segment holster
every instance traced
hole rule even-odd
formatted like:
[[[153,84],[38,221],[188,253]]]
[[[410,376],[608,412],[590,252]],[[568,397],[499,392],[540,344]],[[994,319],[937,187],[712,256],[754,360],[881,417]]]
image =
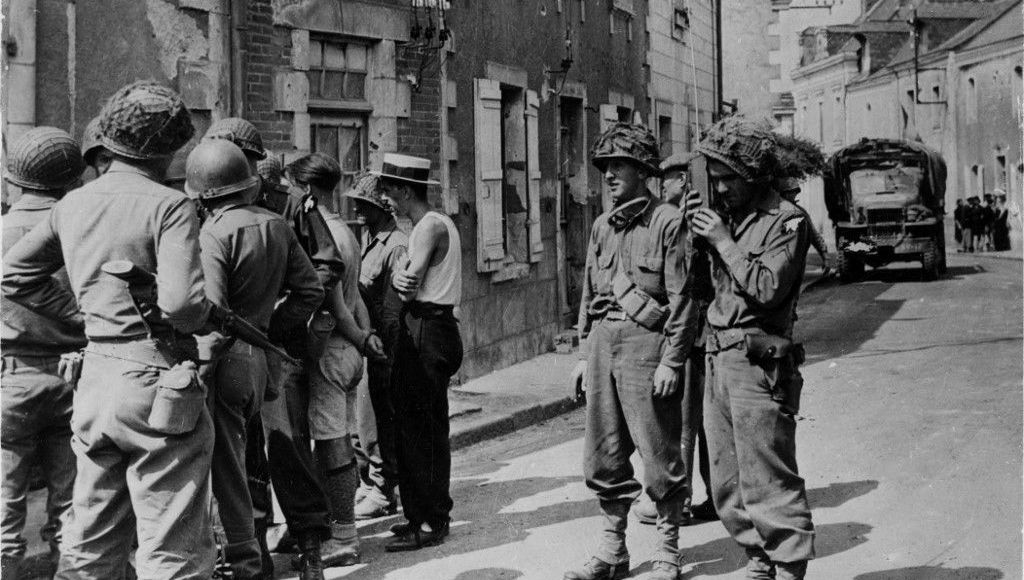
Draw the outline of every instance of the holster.
[[[652,297],[637,286],[627,275],[620,271],[614,277],[612,281],[612,292],[619,306],[628,317],[641,326],[654,332],[660,332],[663,328],[669,314],[668,309],[660,304]]]
[[[791,339],[776,335],[762,334],[749,334],[745,335],[746,353],[747,358],[752,362],[759,364],[766,362],[772,359],[781,359],[790,355],[794,347],[794,343]]]

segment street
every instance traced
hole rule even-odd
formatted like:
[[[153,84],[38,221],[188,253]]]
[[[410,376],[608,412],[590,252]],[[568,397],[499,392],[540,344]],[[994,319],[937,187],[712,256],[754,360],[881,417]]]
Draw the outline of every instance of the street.
[[[1021,262],[951,254],[949,273],[938,282],[920,283],[918,268],[898,265],[870,273],[860,284],[820,286],[802,299],[797,327],[807,347],[806,383],[798,432],[799,467],[806,478],[817,531],[817,560],[810,565],[810,578],[871,580],[910,579],[931,580],[1021,578]],[[384,554],[388,527],[398,516],[362,527],[364,565],[328,571],[327,578],[446,579],[552,579],[589,558],[599,523],[597,505],[581,479],[582,409],[568,415],[458,452],[453,463],[454,520],[451,535],[443,545],[405,554]],[[743,578],[744,556],[716,521],[683,529],[684,578]],[[653,529],[631,520],[629,535],[634,578],[650,568],[644,562],[653,552]]]

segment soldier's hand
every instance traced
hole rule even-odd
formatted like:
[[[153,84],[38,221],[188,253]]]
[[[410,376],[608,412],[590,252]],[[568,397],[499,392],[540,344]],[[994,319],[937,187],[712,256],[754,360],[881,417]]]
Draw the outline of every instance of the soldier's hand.
[[[694,233],[705,238],[714,245],[731,238],[730,232],[721,217],[715,212],[706,208],[702,208],[696,211],[692,219],[693,229]]]
[[[695,190],[691,190],[685,194],[683,203],[684,215],[687,220],[691,221],[696,213],[704,204],[700,192]]]
[[[401,272],[396,272],[393,278],[393,286],[400,294],[407,294],[415,292],[418,288],[420,282],[418,277],[405,271],[399,271]]]
[[[678,388],[679,374],[677,370],[660,363],[654,374],[654,383],[653,394],[655,398],[664,398],[672,396]]]
[[[587,391],[589,387],[588,374],[587,370],[588,368],[588,361],[584,360],[579,360],[572,371],[571,382],[575,389],[575,385],[580,384],[583,392]]]

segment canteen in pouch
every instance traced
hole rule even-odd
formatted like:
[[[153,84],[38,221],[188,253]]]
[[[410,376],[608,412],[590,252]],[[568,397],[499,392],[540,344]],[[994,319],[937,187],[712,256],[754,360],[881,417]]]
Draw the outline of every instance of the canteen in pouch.
[[[151,429],[169,435],[176,435],[193,431],[206,404],[206,391],[199,379],[198,368],[194,362],[188,361],[176,365],[162,373],[156,384],[157,388],[147,422]]]

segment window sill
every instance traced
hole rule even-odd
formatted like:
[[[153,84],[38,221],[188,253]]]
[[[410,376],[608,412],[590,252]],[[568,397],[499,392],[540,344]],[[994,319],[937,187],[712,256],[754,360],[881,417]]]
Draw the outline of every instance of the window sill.
[[[366,101],[354,100],[316,100],[310,99],[307,104],[307,109],[312,110],[347,111],[352,111],[370,113],[374,110],[373,105]]]
[[[492,274],[491,279],[491,284],[526,278],[530,275],[530,264],[518,262],[511,262],[506,264],[499,270]]]

